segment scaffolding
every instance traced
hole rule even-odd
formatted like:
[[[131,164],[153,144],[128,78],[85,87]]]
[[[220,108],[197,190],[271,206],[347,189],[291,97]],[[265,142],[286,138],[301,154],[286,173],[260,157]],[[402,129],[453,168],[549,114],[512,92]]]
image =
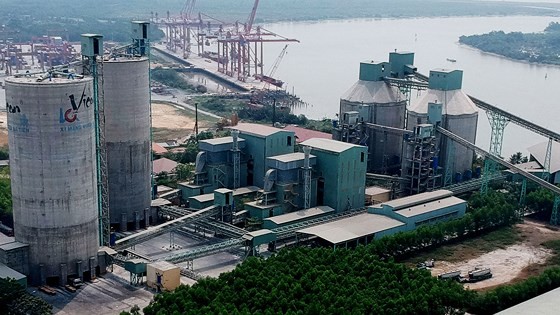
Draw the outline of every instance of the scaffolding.
[[[408,183],[404,189],[410,194],[416,194],[431,190],[436,187],[436,181],[440,176],[437,171],[437,158],[438,152],[436,142],[436,138],[432,132],[427,135],[420,132],[415,132],[414,134],[405,139],[406,151],[406,155],[404,159],[405,163],[403,170],[403,177],[408,178]],[[431,126],[433,131],[433,125],[426,125],[424,128]]]

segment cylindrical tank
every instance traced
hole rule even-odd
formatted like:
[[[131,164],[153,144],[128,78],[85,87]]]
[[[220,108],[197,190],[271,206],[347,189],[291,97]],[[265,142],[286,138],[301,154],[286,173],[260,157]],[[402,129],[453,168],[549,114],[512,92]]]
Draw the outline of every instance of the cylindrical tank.
[[[102,85],[105,115],[105,140],[107,148],[107,156],[109,201],[111,224],[120,225],[125,213],[128,226],[134,228],[137,220],[144,221],[145,208],[150,208],[151,198],[151,185],[150,106],[149,63],[146,57],[140,58],[116,58],[104,62],[103,67]]]
[[[341,97],[340,104],[340,117],[343,117],[344,112],[354,111],[359,112],[360,121],[368,122],[380,125],[403,129],[404,125],[406,106],[406,97],[396,88],[389,85],[383,81],[373,81],[359,80]],[[368,171],[372,172],[394,174],[398,172],[401,166],[400,161],[402,154],[402,136],[391,133],[386,133],[372,129],[367,129],[367,141],[363,144],[368,146]]]
[[[465,93],[460,89],[444,91],[440,90],[429,89],[420,98],[413,102],[408,112],[407,129],[412,130],[418,124],[428,123],[428,103],[440,103],[443,105],[441,126],[455,134],[472,143],[475,143],[477,130],[478,116],[478,112],[475,105]],[[439,159],[439,163],[444,169],[451,162],[451,174],[461,173],[472,168],[474,154],[473,150],[469,149],[456,143],[453,144],[454,148],[453,160],[448,161],[448,152],[452,141],[448,139],[439,139],[440,148]]]
[[[29,244],[29,262],[31,283],[38,284],[43,279],[65,275],[83,276],[79,270],[80,262],[89,262],[91,257],[97,257],[98,245],[98,207],[97,194],[94,110],[92,80],[88,78],[80,79],[53,78],[38,82],[36,77],[10,78],[6,79],[7,122],[9,133],[10,167],[15,236],[16,241]]]

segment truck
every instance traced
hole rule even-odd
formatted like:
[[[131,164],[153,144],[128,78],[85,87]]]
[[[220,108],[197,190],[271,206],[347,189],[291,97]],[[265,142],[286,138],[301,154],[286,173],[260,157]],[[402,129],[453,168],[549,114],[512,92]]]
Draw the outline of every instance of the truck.
[[[456,270],[454,271],[453,271],[442,273],[437,276],[439,280],[459,280],[461,276],[461,274],[460,270]]]
[[[476,268],[468,272],[468,282],[476,282],[491,278],[493,276],[490,268]]]

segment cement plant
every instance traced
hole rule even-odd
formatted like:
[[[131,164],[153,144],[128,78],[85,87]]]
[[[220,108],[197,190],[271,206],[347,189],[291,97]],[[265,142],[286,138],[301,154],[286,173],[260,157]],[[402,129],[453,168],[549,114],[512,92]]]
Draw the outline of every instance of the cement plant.
[[[23,44],[0,41],[2,94],[5,98],[13,220],[13,228],[0,224],[0,278],[13,278],[35,296],[45,299],[60,314],[113,314],[154,303],[154,296],[230,271],[253,255],[268,260],[294,248],[326,248],[335,252],[366,247],[408,233],[465,219],[474,203],[470,196],[489,196],[490,192],[513,193],[516,223],[536,214],[529,222],[557,234],[560,200],[560,134],[463,91],[464,73],[450,61],[426,73],[419,72],[414,51],[388,51],[385,60],[355,60],[356,81],[340,98],[339,112],[328,121],[330,133],[307,129],[273,117],[271,123],[239,118],[235,108],[228,108],[221,113],[202,107],[194,96],[154,80],[154,70],[204,76],[203,90],[217,83],[228,92],[212,91],[203,92],[223,102],[233,99],[249,102],[251,111],[270,107],[274,115],[289,112],[294,103],[304,107],[306,101],[283,87],[285,82],[274,77],[289,44],[297,45],[299,40],[277,34],[255,24],[257,0],[246,23],[225,27],[217,20],[194,12],[195,1],[188,1],[179,16],[152,17],[146,21],[131,21],[129,43],[114,43],[104,34],[82,34],[80,44],[49,35],[31,44],[28,54]],[[392,251],[381,260],[400,255],[409,268],[427,269],[437,281],[454,280],[473,290],[509,283],[508,268],[499,267],[509,256],[466,263],[455,263],[430,259],[434,248],[469,238],[455,231],[441,239]],[[508,123],[548,139],[529,148],[530,158],[518,164],[503,158],[502,146]],[[153,126],[156,104],[192,114],[194,129],[175,127],[184,135],[164,142],[153,137],[166,126]],[[524,206],[530,189],[544,191],[553,201],[546,217]],[[271,42],[286,45],[269,71],[264,70],[266,46]],[[489,149],[480,148],[479,121],[486,115],[492,128]],[[189,145],[197,147],[192,164],[170,160],[169,153],[183,154]],[[150,41],[152,26],[166,33],[161,41]],[[485,235],[483,223],[464,235]],[[180,175],[185,165],[191,167],[187,177]],[[202,139],[199,135],[217,130],[213,136]],[[544,261],[546,254],[526,258]],[[510,272],[522,272],[528,263]],[[161,183],[170,178],[175,184]]]

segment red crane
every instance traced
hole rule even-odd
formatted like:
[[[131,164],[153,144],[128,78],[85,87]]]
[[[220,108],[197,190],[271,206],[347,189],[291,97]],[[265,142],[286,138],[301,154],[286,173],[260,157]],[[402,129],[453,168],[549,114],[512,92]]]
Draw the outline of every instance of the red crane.
[[[259,0],[255,0],[252,10],[245,25],[245,34],[249,34],[251,32],[252,28],[255,18],[257,10],[259,4]]]

